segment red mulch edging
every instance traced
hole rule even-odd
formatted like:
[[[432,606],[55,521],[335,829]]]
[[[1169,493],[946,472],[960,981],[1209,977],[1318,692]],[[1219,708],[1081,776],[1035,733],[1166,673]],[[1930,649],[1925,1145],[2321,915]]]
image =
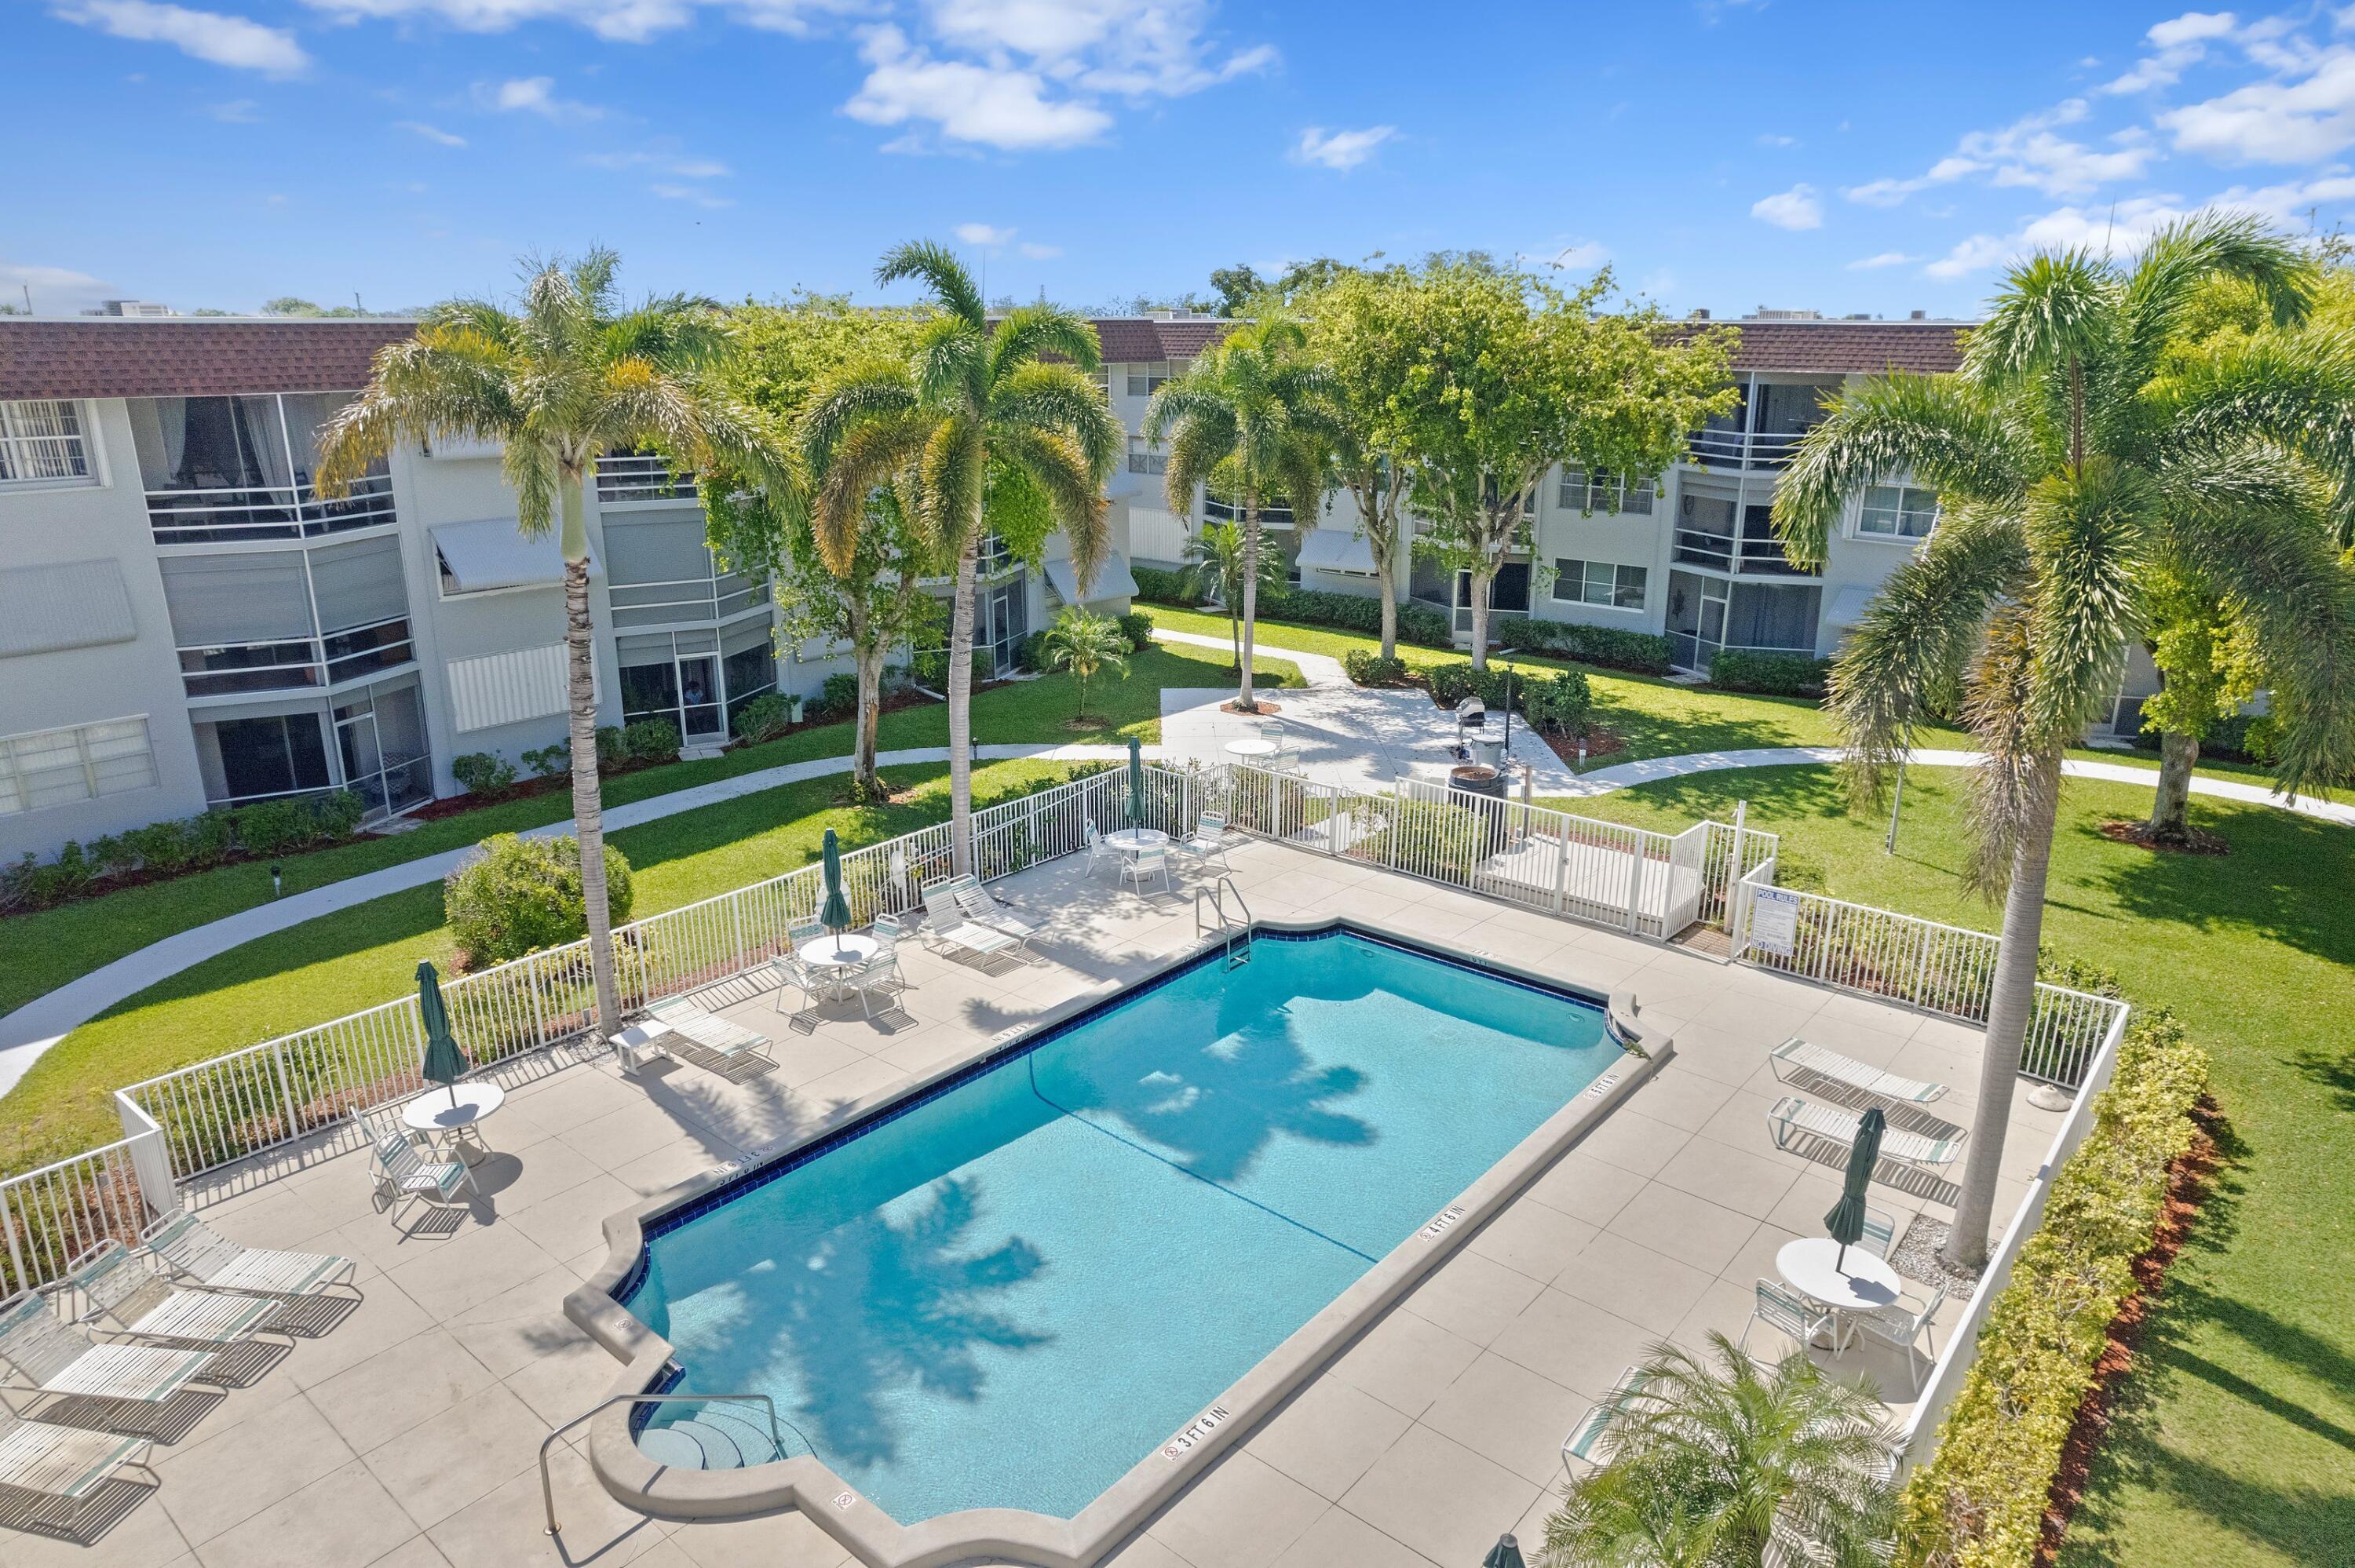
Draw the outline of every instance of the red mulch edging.
[[[2217,1142],[2208,1129],[2221,1121],[2221,1111],[2212,1100],[2204,1098],[2192,1111],[2198,1126],[2191,1147],[2174,1165],[2152,1245],[2133,1262],[2135,1286],[2109,1326],[2106,1344],[2094,1367],[2094,1380],[2079,1408],[2064,1445],[2044,1511],[2042,1534],[2034,1558],[2035,1568],[2052,1568],[2072,1518],[2083,1497],[2094,1458],[2109,1428],[2112,1405],[2122,1380],[2134,1369],[2136,1351],[2151,1306],[2167,1270],[2189,1238],[2220,1157]]]
[[[2220,856],[2231,853],[2231,845],[2225,839],[2201,830],[2187,827],[2181,839],[2154,835],[2147,821],[2113,820],[2104,823],[2100,831],[2108,840],[2159,853]]]

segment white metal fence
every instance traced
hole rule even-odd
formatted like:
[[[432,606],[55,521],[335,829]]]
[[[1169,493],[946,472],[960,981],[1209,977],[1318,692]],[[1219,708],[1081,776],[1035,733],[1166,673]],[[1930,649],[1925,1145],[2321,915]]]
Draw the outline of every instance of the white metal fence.
[[[126,1139],[0,1181],[0,1298],[59,1277],[74,1256],[106,1236],[134,1237],[147,1218],[136,1154],[145,1136]]]

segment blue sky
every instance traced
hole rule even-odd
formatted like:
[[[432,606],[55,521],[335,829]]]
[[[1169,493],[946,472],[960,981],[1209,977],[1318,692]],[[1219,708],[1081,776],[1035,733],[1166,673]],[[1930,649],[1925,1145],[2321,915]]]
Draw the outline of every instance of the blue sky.
[[[2043,243],[2132,244],[2167,217],[2219,201],[2327,228],[2355,214],[2355,6],[2205,13],[2112,4],[1860,5],[1660,0],[1651,5],[1215,5],[1207,0],[19,0],[7,75],[19,149],[0,233],[0,291],[51,314],[116,294],[240,311],[281,293],[382,309],[507,286],[518,254],[616,246],[633,289],[769,296],[800,286],[871,297],[877,253],[904,237],[943,238],[986,268],[988,291],[1085,305],[1200,289],[1215,265],[1476,248],[1615,275],[1671,309],[1969,313],[2011,255]]]

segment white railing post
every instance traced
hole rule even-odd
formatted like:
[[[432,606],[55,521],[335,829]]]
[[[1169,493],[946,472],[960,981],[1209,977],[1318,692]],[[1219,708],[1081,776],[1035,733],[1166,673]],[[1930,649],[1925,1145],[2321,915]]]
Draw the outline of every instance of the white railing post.
[[[749,966],[749,955],[745,941],[742,920],[743,890],[740,889],[730,895],[730,909],[734,946],[735,965],[740,971]]]
[[[538,955],[536,951],[525,957],[525,977],[534,1026],[534,1037],[537,1047],[544,1047],[551,1044],[545,1015],[541,978],[538,968]]]
[[[281,1096],[287,1137],[298,1136],[300,1129],[291,1084],[284,1058],[284,1044],[282,1039],[272,1044],[272,1057]]]
[[[17,1291],[31,1289],[33,1285],[24,1261],[16,1226],[12,1218],[7,1195],[8,1189],[6,1183],[0,1183],[0,1232],[6,1235],[13,1282]]]
[[[1561,824],[1556,841],[1557,859],[1555,881],[1554,909],[1560,915],[1567,912],[1567,893],[1570,861],[1570,829],[1566,821]]]

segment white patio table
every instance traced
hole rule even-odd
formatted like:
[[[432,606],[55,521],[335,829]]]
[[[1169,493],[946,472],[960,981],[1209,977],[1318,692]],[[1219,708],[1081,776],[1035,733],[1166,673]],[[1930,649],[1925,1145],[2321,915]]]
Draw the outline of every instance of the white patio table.
[[[871,937],[846,933],[817,938],[796,947],[795,957],[829,985],[831,995],[837,997],[847,993],[847,980],[879,951],[879,943]]]
[[[480,1133],[480,1124],[504,1106],[505,1091],[494,1082],[460,1083],[453,1089],[436,1086],[410,1098],[403,1107],[402,1119],[410,1128],[432,1134],[451,1146],[466,1164],[477,1164],[490,1152]]]
[[[1885,1261],[1859,1245],[1849,1245],[1842,1259],[1840,1244],[1827,1236],[1789,1241],[1777,1252],[1776,1267],[1784,1281],[1799,1294],[1838,1314],[1843,1312],[1870,1312],[1898,1304],[1902,1289],[1901,1278]],[[1844,1335],[1834,1347],[1835,1357],[1845,1348]]]

